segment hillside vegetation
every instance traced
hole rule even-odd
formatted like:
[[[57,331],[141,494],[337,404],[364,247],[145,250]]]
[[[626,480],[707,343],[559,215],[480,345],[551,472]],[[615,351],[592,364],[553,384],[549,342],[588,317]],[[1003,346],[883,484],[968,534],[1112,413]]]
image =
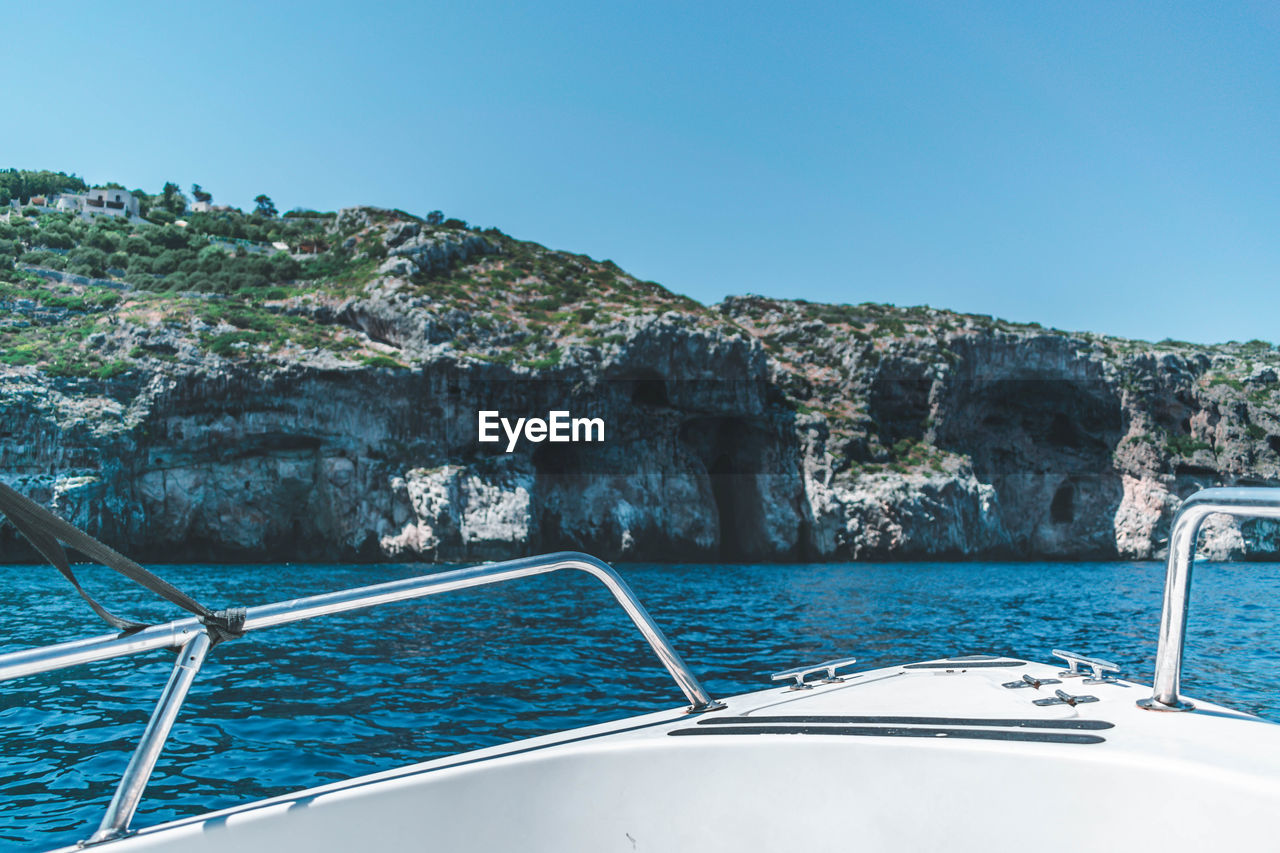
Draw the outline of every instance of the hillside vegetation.
[[[1160,551],[1180,500],[1202,485],[1280,483],[1280,352],[1262,340],[1206,346],[1168,340],[1156,343],[1056,330],[923,306],[818,303],[741,295],[707,307],[601,260],[542,246],[456,219],[366,207],[279,213],[264,194],[250,212],[221,207],[194,213],[174,183],[151,195],[135,190],[142,218],[82,218],[33,203],[45,194],[86,186],[74,175],[0,172],[0,189],[17,203],[0,211],[0,422],[0,471],[112,542],[173,558],[471,559],[571,547],[635,559],[889,559],[957,556],[1150,557]],[[605,419],[608,440],[599,446],[525,445],[511,453],[477,441],[476,412],[480,407],[533,416],[561,408]],[[1261,522],[1207,531],[1214,555],[1280,553],[1276,525]]]

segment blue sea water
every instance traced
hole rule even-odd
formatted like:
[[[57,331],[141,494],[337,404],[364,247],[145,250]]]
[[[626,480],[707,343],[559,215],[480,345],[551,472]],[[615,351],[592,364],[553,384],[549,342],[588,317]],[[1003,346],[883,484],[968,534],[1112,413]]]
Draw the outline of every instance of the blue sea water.
[[[215,648],[196,682],[142,803],[135,827],[457,752],[682,704],[682,696],[604,589],[579,572],[535,578],[272,629]],[[1155,563],[939,563],[935,564],[709,565],[623,565],[619,569],[714,696],[766,687],[770,672],[851,653],[868,668],[962,652],[988,651],[1047,661],[1060,646],[1122,662],[1127,676],[1150,682],[1165,569]],[[96,827],[171,666],[171,653],[156,653],[7,682],[0,690],[0,850],[38,850],[82,840]],[[1280,564],[1197,564],[1184,681],[1185,692],[1280,721]],[[300,565],[214,566],[157,566],[157,572],[212,606],[251,605],[442,570],[426,566]],[[104,633],[100,623],[53,569],[38,566],[0,566],[0,652]],[[158,621],[182,615],[103,569],[85,568],[83,582],[119,611]]]

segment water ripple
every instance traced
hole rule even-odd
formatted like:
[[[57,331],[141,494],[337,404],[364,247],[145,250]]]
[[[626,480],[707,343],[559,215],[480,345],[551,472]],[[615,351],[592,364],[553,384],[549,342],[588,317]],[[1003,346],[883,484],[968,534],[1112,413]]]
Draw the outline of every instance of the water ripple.
[[[265,631],[213,650],[177,724],[135,822],[144,825],[452,753],[680,704],[680,695],[603,588],[575,576],[555,575]],[[943,564],[754,566],[632,565],[621,571],[713,694],[727,695],[764,687],[770,672],[843,654],[856,654],[867,668],[960,652],[991,651],[1047,661],[1052,648],[1065,647],[1118,660],[1130,677],[1150,680],[1164,569],[1152,563],[1064,564]],[[171,654],[159,653],[12,681],[0,695],[0,850],[42,849],[80,840],[96,826],[170,668]],[[1198,565],[1184,681],[1190,694],[1280,719],[1280,613],[1268,603],[1280,599],[1280,567],[1268,564]],[[160,573],[212,604],[256,604],[419,574],[421,566],[290,566],[163,566]],[[51,568],[2,567],[8,606],[0,615],[0,652],[104,632]],[[88,568],[84,582],[117,609],[157,621],[182,615],[105,571]]]

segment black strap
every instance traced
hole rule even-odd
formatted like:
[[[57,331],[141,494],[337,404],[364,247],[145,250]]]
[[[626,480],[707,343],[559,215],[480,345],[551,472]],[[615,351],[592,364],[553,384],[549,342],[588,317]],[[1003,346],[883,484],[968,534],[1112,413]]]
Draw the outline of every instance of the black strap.
[[[236,638],[242,635],[245,616],[243,607],[213,612],[185,593],[5,484],[0,482],[0,510],[46,559],[66,577],[99,617],[116,629],[129,632],[145,628],[145,624],[115,616],[95,601],[80,585],[70,568],[69,561],[60,542],[70,546],[93,560],[114,570],[138,584],[199,617],[217,640]]]

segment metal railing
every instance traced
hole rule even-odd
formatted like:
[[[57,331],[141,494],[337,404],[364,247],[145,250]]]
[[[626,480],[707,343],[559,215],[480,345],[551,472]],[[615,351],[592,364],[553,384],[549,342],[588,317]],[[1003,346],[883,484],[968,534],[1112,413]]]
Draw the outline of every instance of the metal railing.
[[[1280,488],[1233,487],[1205,489],[1195,493],[1182,504],[1174,520],[1170,539],[1165,593],[1158,643],[1152,697],[1138,701],[1139,706],[1150,710],[1173,711],[1191,710],[1194,706],[1179,697],[1181,671],[1193,565],[1198,534],[1206,516],[1219,513],[1242,517],[1280,518]]]
[[[609,565],[584,553],[565,552],[467,568],[248,608],[243,628],[244,633],[312,618],[569,569],[584,571],[604,584],[627,613],[691,704],[688,713],[716,710],[725,707],[711,698],[621,577]],[[0,655],[0,681],[164,648],[179,650],[174,668],[97,831],[84,844],[93,844],[127,835],[131,821],[177,715],[212,643],[209,633],[197,619],[189,618],[149,627],[128,635],[113,634]]]

